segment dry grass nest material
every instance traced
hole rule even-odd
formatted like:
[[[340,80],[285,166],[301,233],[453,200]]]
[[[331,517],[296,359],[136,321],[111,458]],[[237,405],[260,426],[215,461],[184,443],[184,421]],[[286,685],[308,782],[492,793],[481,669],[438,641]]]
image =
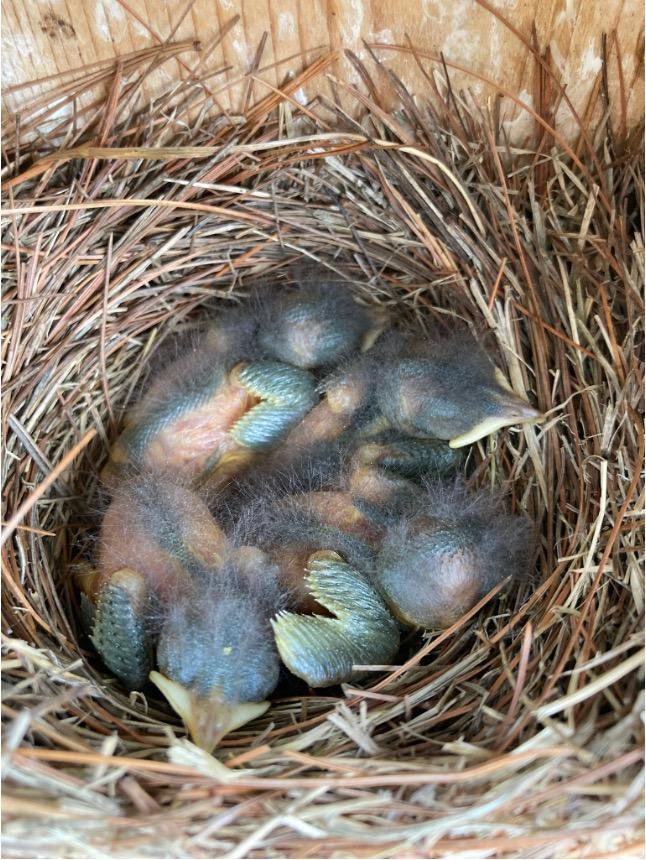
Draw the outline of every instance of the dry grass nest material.
[[[470,851],[481,857],[584,856],[637,852],[641,820],[643,553],[641,524],[643,191],[640,137],[617,139],[606,115],[570,149],[550,127],[548,110],[536,112],[536,141],[520,149],[509,145],[497,116],[481,112],[444,77],[427,104],[416,103],[382,67],[361,68],[365,89],[345,92],[360,102],[360,121],[353,121],[329,98],[301,107],[288,95],[329,62],[324,56],[283,89],[255,102],[249,89],[242,117],[207,120],[201,78],[179,84],[144,111],[132,114],[131,95],[152,67],[148,53],[117,68],[106,102],[94,102],[60,124],[54,139],[37,133],[51,111],[35,102],[6,137],[4,221],[4,495],[3,580],[5,850],[8,856],[213,857],[441,856]],[[508,596],[491,596],[452,628],[411,640],[399,666],[375,668],[366,681],[333,694],[280,698],[263,718],[227,737],[214,758],[193,747],[162,702],[124,693],[81,638],[70,565],[90,549],[97,524],[90,510],[108,445],[150,359],[170,334],[243,295],[259,274],[282,277],[286,261],[304,256],[322,261],[368,303],[381,303],[425,327],[449,316],[467,321],[487,342],[516,390],[548,413],[545,424],[500,433],[472,450],[473,485],[503,484],[514,508],[528,511],[540,523],[541,543],[536,578]],[[166,147],[154,158],[137,147]]]

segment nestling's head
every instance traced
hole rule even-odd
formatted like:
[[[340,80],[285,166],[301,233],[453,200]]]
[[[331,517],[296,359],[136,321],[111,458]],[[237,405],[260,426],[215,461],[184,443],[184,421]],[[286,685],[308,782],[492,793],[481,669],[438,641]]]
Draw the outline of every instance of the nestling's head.
[[[507,426],[540,420],[540,412],[513,392],[501,373],[493,364],[488,355],[468,331],[461,331],[444,337],[435,337],[422,341],[409,337],[387,338],[383,363],[376,392],[381,411],[394,426],[414,436],[432,436],[449,441],[450,447],[460,447],[476,441]]]
[[[224,735],[263,713],[269,706],[267,699],[277,685],[279,674],[279,660],[269,619],[282,605],[276,579],[276,570],[265,554],[252,548],[241,548],[218,570],[203,570],[193,575],[190,588],[182,590],[175,601],[166,608],[157,646],[158,671],[152,672],[150,677],[184,721],[195,744],[211,752]]]
[[[444,628],[454,623],[496,584],[507,577],[522,578],[528,571],[534,553],[534,529],[527,517],[511,515],[503,510],[498,499],[488,494],[472,495],[467,493],[463,485],[456,483],[451,485],[434,484],[426,487],[426,498],[416,512],[388,526],[376,563],[376,581],[390,609],[400,621],[415,627]]]
[[[258,290],[255,297],[259,320],[259,342],[271,356],[296,366],[307,369],[334,365],[345,357],[370,345],[385,326],[385,316],[360,305],[353,299],[348,285],[325,266],[313,264],[300,265],[293,268],[295,283],[291,288]]]

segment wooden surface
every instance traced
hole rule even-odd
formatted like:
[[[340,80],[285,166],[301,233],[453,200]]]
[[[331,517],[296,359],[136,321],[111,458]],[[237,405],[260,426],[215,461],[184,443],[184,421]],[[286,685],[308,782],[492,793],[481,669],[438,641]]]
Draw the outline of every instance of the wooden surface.
[[[250,85],[240,84],[240,77],[252,69],[257,47],[266,40],[251,98],[261,97],[305,65],[329,48],[339,51],[339,58],[329,69],[295,91],[294,98],[304,103],[318,93],[330,94],[331,78],[358,85],[359,74],[342,53],[349,48],[370,65],[364,42],[406,46],[408,36],[415,47],[461,65],[493,81],[531,106],[536,99],[535,65],[524,43],[478,0],[194,0],[91,0],[2,0],[2,67],[5,119],[57,82],[15,89],[18,84],[170,41],[200,39],[201,54],[189,49],[165,62],[151,76],[142,97],[152,97],[176,79],[221,70],[204,82],[217,104],[234,113],[239,112]],[[603,32],[608,33],[609,61],[609,88],[618,130],[632,126],[643,117],[643,0],[489,0],[493,8],[528,40],[535,24],[539,49],[548,48],[576,109],[584,114],[593,88],[599,86]],[[415,93],[428,93],[429,85],[412,54],[377,47],[376,54]],[[512,137],[519,141],[532,126],[528,114],[506,98],[502,113]],[[469,86],[473,99],[484,105],[494,89],[476,77],[454,70],[451,81],[456,89]],[[577,126],[564,104],[556,115],[561,130],[571,139]],[[52,115],[62,117],[73,109],[71,104],[62,104]],[[438,73],[439,65],[425,59],[426,70]],[[229,25],[228,31],[213,48],[219,33]]]

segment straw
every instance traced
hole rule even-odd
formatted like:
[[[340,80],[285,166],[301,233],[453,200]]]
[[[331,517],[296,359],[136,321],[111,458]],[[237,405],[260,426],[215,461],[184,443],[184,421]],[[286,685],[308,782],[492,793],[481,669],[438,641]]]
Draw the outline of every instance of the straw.
[[[360,91],[330,77],[334,54],[323,50],[280,88],[264,87],[255,67],[235,80],[243,86],[242,117],[207,117],[205,84],[216,72],[207,55],[187,62],[194,74],[139,110],[132,97],[162,59],[190,50],[185,41],[77,72],[7,127],[4,142],[2,248],[4,274],[3,583],[4,851],[15,857],[546,857],[636,856],[642,843],[643,659],[643,176],[641,135],[611,125],[607,110],[570,145],[553,125],[556,100],[569,104],[552,66],[534,52],[542,96],[533,109],[537,137],[513,146],[496,118],[451,87],[451,62],[411,46],[378,46],[405,52],[428,74],[428,98],[415,100],[379,60],[353,61],[364,82]],[[125,692],[106,671],[81,634],[73,566],[92,557],[100,503],[99,472],[115,427],[168,335],[243,297],[261,273],[283,280],[286,262],[311,257],[348,278],[348,288],[368,304],[383,304],[422,333],[452,317],[466,320],[484,339],[514,389],[548,414],[545,424],[503,431],[471,451],[475,485],[504,484],[512,507],[534,516],[542,539],[535,575],[525,586],[492,594],[450,630],[410,636],[393,667],[368,667],[367,678],[343,689],[296,696],[280,689],[268,714],[226,738],[214,758],[193,747],[163,701]],[[83,109],[51,135],[36,133],[59,96],[72,101],[83,93]],[[322,94],[305,107],[291,96],[308,81]]]

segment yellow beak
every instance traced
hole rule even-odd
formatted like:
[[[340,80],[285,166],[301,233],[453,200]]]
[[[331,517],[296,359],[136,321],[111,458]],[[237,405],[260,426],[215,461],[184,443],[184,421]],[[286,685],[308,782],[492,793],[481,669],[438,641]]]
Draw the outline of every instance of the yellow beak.
[[[156,685],[185,723],[192,740],[196,745],[210,753],[215,749],[225,735],[261,715],[268,709],[270,703],[266,701],[257,703],[236,703],[224,702],[218,692],[214,691],[207,697],[197,695],[185,687],[156,671],[152,671],[149,676],[151,681]]]
[[[475,442],[505,427],[528,423],[537,423],[543,420],[544,416],[530,404],[512,395],[508,395],[505,399],[506,412],[488,417],[464,433],[451,439],[448,444],[453,450]]]

